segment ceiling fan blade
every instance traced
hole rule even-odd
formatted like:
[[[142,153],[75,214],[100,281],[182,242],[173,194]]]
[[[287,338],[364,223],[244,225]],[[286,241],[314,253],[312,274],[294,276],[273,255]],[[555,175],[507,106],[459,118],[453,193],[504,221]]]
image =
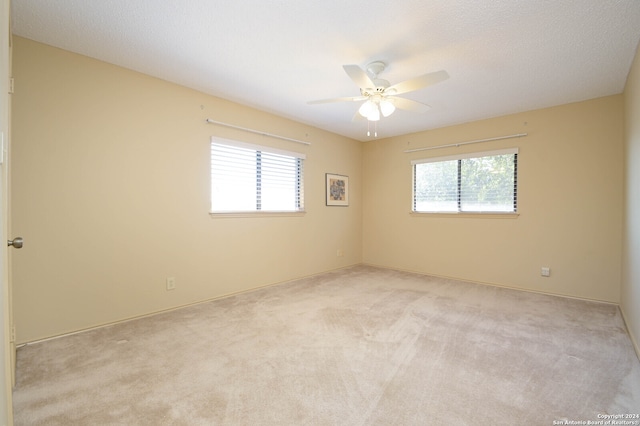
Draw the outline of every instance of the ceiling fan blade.
[[[351,122],[357,122],[361,121],[365,119],[359,112],[360,111],[356,111],[352,118]]]
[[[431,106],[419,102],[404,98],[400,97],[391,97],[389,98],[397,108],[414,112],[421,113],[428,112],[431,108]]]
[[[357,96],[355,97],[342,97],[326,99],[310,101],[306,103],[309,104],[319,104],[337,102],[341,102],[360,101],[368,99],[368,97],[364,96]]]
[[[389,95],[395,95],[415,91],[440,82],[450,78],[447,72],[443,70],[430,73],[415,78],[398,83],[389,87],[384,92]]]
[[[357,84],[359,88],[375,88],[375,85],[367,73],[358,66],[356,65],[342,65],[345,71],[353,81]]]

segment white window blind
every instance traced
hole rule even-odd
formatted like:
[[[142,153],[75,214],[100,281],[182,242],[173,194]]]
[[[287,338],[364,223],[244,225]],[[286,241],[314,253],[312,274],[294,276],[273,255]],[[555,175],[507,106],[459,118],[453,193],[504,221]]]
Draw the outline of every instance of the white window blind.
[[[251,212],[295,212],[304,210],[303,183],[303,168],[304,154],[280,150],[268,147],[214,138],[211,143],[211,213]]]
[[[413,169],[413,212],[436,212],[515,213],[517,209],[517,162],[518,148],[466,154],[455,156],[429,158],[412,161]]]

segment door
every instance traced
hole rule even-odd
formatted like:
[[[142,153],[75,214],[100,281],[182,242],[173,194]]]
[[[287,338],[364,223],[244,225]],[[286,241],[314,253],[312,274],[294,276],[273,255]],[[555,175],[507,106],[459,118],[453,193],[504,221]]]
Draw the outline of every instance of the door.
[[[0,378],[0,425],[13,425],[12,404],[12,393],[15,359],[15,344],[12,337],[11,293],[10,288],[7,253],[7,236],[8,212],[8,161],[10,130],[10,86],[11,54],[10,11],[10,0],[0,0],[0,121],[0,285]]]

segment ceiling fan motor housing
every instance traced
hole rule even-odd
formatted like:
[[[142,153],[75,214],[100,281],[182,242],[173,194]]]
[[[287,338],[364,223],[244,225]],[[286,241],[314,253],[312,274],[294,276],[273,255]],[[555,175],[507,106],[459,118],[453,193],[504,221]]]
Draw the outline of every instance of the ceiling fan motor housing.
[[[363,96],[370,96],[378,94],[382,94],[391,84],[386,80],[380,79],[372,80],[376,87],[372,88],[361,88],[360,91]]]
[[[372,75],[374,79],[382,72],[383,72],[386,67],[384,63],[380,61],[376,61],[369,64],[366,68],[370,75]]]
[[[366,68],[367,71],[371,77],[371,81],[374,83],[375,87],[371,88],[367,88],[362,91],[367,93],[362,95],[369,95],[377,93],[379,94],[383,92],[387,88],[390,86],[389,81],[382,79],[377,78],[380,73],[383,72],[386,67],[384,63],[380,61],[376,61],[369,64]],[[372,93],[370,93],[370,89]]]

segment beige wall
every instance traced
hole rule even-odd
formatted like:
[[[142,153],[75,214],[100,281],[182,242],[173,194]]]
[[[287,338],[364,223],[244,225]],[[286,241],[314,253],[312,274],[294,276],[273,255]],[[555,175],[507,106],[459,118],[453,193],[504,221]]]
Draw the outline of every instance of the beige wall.
[[[82,56],[16,37],[14,52],[15,94],[13,100],[14,151],[12,209],[12,232],[25,238],[25,247],[13,256],[14,305],[18,342],[26,342],[138,316],[261,286],[285,281],[361,262],[361,143]],[[305,153],[305,194],[307,214],[301,217],[213,218],[209,215],[209,145],[212,134]],[[349,175],[351,187],[350,208],[324,206],[325,172]],[[310,147],[204,123],[207,118],[313,142]],[[165,278],[176,277],[177,290],[165,291]],[[345,252],[343,257],[335,256],[339,248]]]
[[[619,95],[589,101],[512,115],[368,143],[364,146],[363,241],[363,259],[365,263],[530,290],[615,302],[620,300],[623,182],[623,97]],[[518,170],[518,194],[519,214],[518,218],[501,218],[410,215],[412,169],[410,163],[413,159],[503,148],[519,147]],[[507,135],[528,132],[527,137],[407,154],[404,150]],[[551,267],[551,277],[540,277],[541,266]]]
[[[625,190],[625,212],[622,281],[622,289],[621,306],[636,348],[636,352],[640,355],[640,53],[637,52],[624,92],[625,106],[625,157],[626,161]]]

